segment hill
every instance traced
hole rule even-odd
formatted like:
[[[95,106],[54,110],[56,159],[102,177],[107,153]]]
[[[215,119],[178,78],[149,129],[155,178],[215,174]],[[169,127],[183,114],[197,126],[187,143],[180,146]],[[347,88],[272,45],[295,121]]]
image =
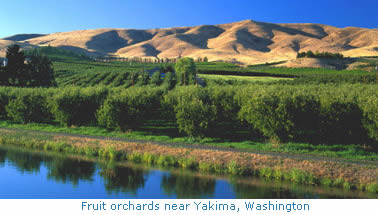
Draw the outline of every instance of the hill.
[[[238,62],[249,64],[284,61],[295,59],[296,53],[309,50],[316,51],[338,52],[350,57],[363,56],[378,56],[378,29],[369,29],[353,27],[340,28],[319,24],[276,24],[247,20],[228,24],[212,25],[205,25],[193,27],[180,27],[161,29],[142,30],[128,29],[108,29],[86,30],[58,33],[28,39],[21,42],[33,45],[44,46],[49,45],[63,48],[75,52],[92,56],[102,56],[113,55],[121,57],[141,57],[176,58],[181,55],[195,58],[207,56],[211,62],[220,60]]]
[[[3,40],[18,41],[22,41],[38,37],[43,36],[45,36],[45,34],[17,34],[15,35],[3,38],[1,39]]]
[[[8,40],[4,40],[0,39],[0,57],[4,57],[6,54],[6,48],[11,45],[13,44],[17,44],[21,46],[21,48],[26,49],[34,48],[38,46],[33,45],[23,42],[12,41]]]

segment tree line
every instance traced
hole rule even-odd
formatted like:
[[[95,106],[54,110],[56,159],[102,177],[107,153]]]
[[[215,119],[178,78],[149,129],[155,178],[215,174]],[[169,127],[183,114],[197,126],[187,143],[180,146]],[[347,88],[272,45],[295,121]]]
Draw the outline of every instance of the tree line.
[[[343,55],[339,53],[321,52],[315,52],[315,53],[309,50],[310,51],[304,52],[300,52],[297,54],[297,58],[317,58],[334,59],[343,59],[344,57]]]
[[[0,118],[22,123],[39,122],[50,122],[57,121],[66,126],[96,125],[111,129],[119,129],[123,131],[140,128],[146,120],[161,119],[176,122],[180,131],[188,136],[197,137],[219,137],[227,133],[234,135],[238,132],[242,131],[246,132],[251,140],[259,140],[263,138],[280,143],[293,142],[306,142],[326,144],[367,144],[372,143],[376,148],[378,139],[377,133],[378,125],[377,101],[378,95],[374,85],[345,84],[341,86],[326,85],[318,86],[300,85],[296,86],[274,85],[263,85],[212,87],[203,88],[196,86],[181,86],[169,91],[162,87],[143,86],[125,89],[100,87],[82,88],[75,87],[44,89],[38,89],[0,88]]]
[[[149,57],[111,57],[107,56],[109,57],[96,57],[95,60],[98,61],[105,61],[103,62],[116,61],[128,62],[139,63],[150,63],[154,64],[169,63],[178,63],[176,62],[184,57],[182,57],[180,56],[176,58],[169,58]],[[202,62],[208,62],[209,60],[207,56],[203,57],[199,57],[195,59],[195,62],[199,63]]]
[[[19,45],[12,45],[7,48],[6,55],[6,65],[2,65],[0,68],[0,85],[22,87],[48,87],[56,85],[55,81],[54,72],[52,67],[52,63],[48,57],[35,53],[27,55],[21,49]]]

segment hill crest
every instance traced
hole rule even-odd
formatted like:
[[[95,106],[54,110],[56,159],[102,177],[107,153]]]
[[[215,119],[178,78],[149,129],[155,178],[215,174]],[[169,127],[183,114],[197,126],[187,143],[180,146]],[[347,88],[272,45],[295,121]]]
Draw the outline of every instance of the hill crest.
[[[57,33],[31,38],[19,42],[34,46],[44,46],[48,45],[62,48],[92,56],[102,56],[113,55],[121,57],[142,57],[175,58],[179,56],[186,56],[195,58],[207,56],[210,61],[236,61],[246,64],[255,64],[282,61],[295,59],[297,52],[310,50],[315,51],[339,52],[347,56],[378,56],[378,29],[369,29],[353,27],[339,28],[327,25],[306,23],[302,24],[277,24],[247,20],[238,22],[214,25],[205,25],[190,27],[177,27],[145,30],[135,29],[99,29]]]

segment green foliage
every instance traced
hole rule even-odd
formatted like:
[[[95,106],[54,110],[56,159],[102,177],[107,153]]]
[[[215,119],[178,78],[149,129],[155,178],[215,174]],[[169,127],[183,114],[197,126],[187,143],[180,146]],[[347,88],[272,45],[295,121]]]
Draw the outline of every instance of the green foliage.
[[[259,130],[267,137],[276,141],[285,141],[303,139],[302,137],[318,128],[317,117],[319,116],[320,108],[320,102],[313,96],[304,94],[300,92],[290,90],[286,91],[277,91],[277,88],[270,88],[266,89],[256,90],[252,96],[248,97],[242,102],[239,114],[241,120],[244,120],[251,124],[254,128]]]
[[[373,102],[377,97],[374,84],[370,86],[358,85],[352,85],[334,86],[330,85],[310,86],[287,86],[273,85],[268,87],[258,86],[252,86],[239,90],[235,98],[241,106],[239,114],[240,119],[246,121],[262,132],[266,137],[284,142],[291,141],[301,141],[323,143],[364,144],[369,142],[366,137],[367,133],[370,139],[374,140],[378,135],[372,131],[376,128],[376,114],[373,110],[377,104]]]
[[[97,119],[98,123],[102,126],[110,129],[119,128],[124,131],[131,128],[135,128],[143,124],[143,121],[149,118],[159,106],[160,97],[162,92],[161,88],[132,88],[125,90],[113,91],[106,99],[101,107],[97,112]]]
[[[166,88],[170,90],[174,88],[176,84],[176,77],[174,72],[169,72],[164,74],[166,75],[165,76],[163,84],[164,84]]]
[[[366,143],[367,134],[365,129],[363,127],[363,114],[357,102],[352,99],[345,98],[338,96],[338,99],[331,96],[326,96],[328,97],[323,98],[322,103],[321,123],[320,130],[319,134],[323,143],[337,143],[341,142],[345,144],[349,144],[358,142],[362,142]]]
[[[176,166],[178,163],[176,158],[172,156],[160,155],[156,161],[156,164],[162,166]]]
[[[183,138],[177,129],[191,137],[206,137],[206,139],[196,139],[201,142],[212,141],[226,144],[224,140],[251,141],[263,142],[262,135],[274,142],[288,143],[288,147],[279,150],[289,150],[291,142],[316,143],[338,145],[348,144],[373,145],[377,143],[377,130],[378,124],[377,103],[378,93],[376,85],[366,84],[307,85],[267,84],[255,84],[246,86],[214,86],[203,88],[196,86],[188,86],[178,87],[168,91],[166,87],[131,87],[126,89],[122,86],[117,88],[92,87],[88,88],[71,87],[46,89],[0,88],[0,117],[25,123],[31,120],[21,119],[17,116],[28,113],[38,113],[38,105],[49,107],[39,109],[52,114],[54,118],[48,117],[39,117],[49,122],[57,121],[61,124],[66,126],[99,125],[109,129],[120,129],[124,131],[131,129],[145,132],[151,128],[141,127],[144,123],[164,119],[165,124],[169,122],[169,128],[164,128],[164,138],[174,137]],[[302,145],[299,150],[309,153],[316,148],[309,149]],[[32,91],[38,104],[33,104],[34,97],[28,96],[24,98],[18,95],[30,95]],[[155,129],[155,123],[152,135],[161,134],[162,129]],[[272,150],[271,145],[261,148]],[[247,143],[239,144],[247,148]],[[49,103],[39,101],[43,98]],[[326,149],[321,149],[321,153],[325,153]],[[359,149],[350,149],[360,153]],[[39,120],[35,116],[32,121]]]
[[[193,158],[183,158],[178,160],[178,165],[183,168],[190,169],[196,169],[198,166],[198,162]]]
[[[178,104],[175,109],[176,114],[177,122],[179,126],[179,130],[185,132],[187,135],[196,137],[205,135],[206,131],[211,128],[211,126],[215,119],[216,112],[216,108],[211,104],[207,104],[202,100],[196,98],[190,101],[182,99],[180,99]]]
[[[8,62],[6,66],[6,78],[2,78],[4,79],[8,79],[8,81],[7,85],[20,86],[25,86],[27,81],[27,73],[26,68],[24,63],[26,56],[25,58],[24,52],[21,51],[19,45],[12,45],[7,48],[6,55]]]
[[[24,123],[37,122],[45,122],[51,120],[51,115],[47,103],[46,96],[47,98],[47,93],[42,93],[41,90],[36,91],[29,90],[25,91],[19,91],[14,97],[10,99],[8,105],[7,103],[6,110],[7,114],[10,119],[16,122]]]
[[[20,50],[20,46],[16,45],[12,45],[7,48],[6,56],[8,63],[4,71],[1,71],[0,84],[13,86],[24,87],[47,87],[56,85],[55,80],[52,64],[49,58],[38,53],[34,53],[30,55],[25,56],[24,52]],[[25,60],[27,60],[27,64],[25,64]]]
[[[243,126],[241,122],[238,118],[238,113],[240,110],[240,106],[235,100],[235,96],[238,88],[230,86],[228,87],[221,87],[210,87],[207,91],[211,102],[215,108],[216,116],[214,124],[212,130],[212,132],[216,134],[225,133],[235,128],[239,128],[239,127]]]
[[[61,90],[53,95],[50,101],[50,105],[55,118],[57,120],[62,124],[67,126],[78,125],[85,125],[92,124],[96,122],[95,114],[105,99],[108,92],[107,88],[79,88],[71,87]]]
[[[175,114],[178,126],[180,131],[184,132],[188,135],[197,137],[199,136],[203,136],[207,133],[214,123],[216,118],[216,107],[212,104],[207,92],[208,91],[199,87],[193,86],[191,87],[181,87],[174,91],[169,92],[164,98],[164,105],[169,115]]]
[[[137,82],[138,85],[148,85],[149,83],[150,77],[148,72],[143,71],[141,72],[140,72],[139,76],[139,80]]]
[[[27,82],[27,86],[30,87],[43,87],[56,86],[53,68],[52,67],[52,63],[48,57],[42,55],[36,54],[32,54],[34,55],[29,55],[27,58],[27,63],[26,67],[29,72],[29,76]]]
[[[70,60],[70,61],[75,60],[90,60],[92,59],[84,54],[78,54],[74,52],[60,48],[49,46],[42,46],[44,47],[33,48],[35,49],[26,50],[25,53],[27,56],[34,55],[41,55],[48,56],[51,60],[55,61]]]
[[[240,176],[246,174],[246,168],[241,167],[241,166],[234,161],[231,161],[227,166],[227,172],[232,175]]]
[[[196,75],[196,66],[193,59],[191,58],[182,58],[178,60],[175,66],[177,80],[180,85],[186,85],[193,84],[195,83]]]
[[[12,95],[11,96],[12,91],[11,88],[7,88],[1,87],[0,90],[0,119],[5,119],[7,118],[7,114],[6,107],[8,105],[9,99],[10,99]]]
[[[306,58],[304,57],[311,58],[319,58],[336,59],[342,59],[345,57],[341,54],[337,53],[324,52],[318,53],[320,52],[313,53],[312,51],[309,51],[305,52],[300,52],[297,54],[297,58]]]
[[[160,71],[158,72],[156,72],[152,75],[151,80],[151,84],[156,85],[154,86],[158,86],[161,85],[162,81],[161,75]]]

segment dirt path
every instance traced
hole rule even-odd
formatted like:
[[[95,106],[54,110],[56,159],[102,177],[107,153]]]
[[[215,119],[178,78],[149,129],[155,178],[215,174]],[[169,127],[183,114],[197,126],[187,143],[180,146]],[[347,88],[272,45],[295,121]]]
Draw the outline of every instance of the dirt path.
[[[192,149],[196,149],[213,150],[225,152],[241,152],[262,155],[266,155],[275,156],[281,158],[287,158],[303,160],[325,161],[329,161],[348,164],[355,164],[363,166],[374,166],[378,168],[378,161],[358,160],[352,160],[341,158],[335,158],[316,155],[300,154],[273,152],[268,152],[252,150],[232,148],[220,147],[205,145],[198,144],[176,143],[159,142],[146,140],[129,139],[113,137],[96,136],[75,134],[67,133],[51,132],[30,130],[14,128],[1,128],[0,126],[0,131],[12,131],[27,132],[37,134],[57,136],[67,137],[71,137],[88,138],[98,140],[110,140],[128,142],[133,142],[143,144],[149,143],[150,144],[154,144],[162,146],[175,147]]]

